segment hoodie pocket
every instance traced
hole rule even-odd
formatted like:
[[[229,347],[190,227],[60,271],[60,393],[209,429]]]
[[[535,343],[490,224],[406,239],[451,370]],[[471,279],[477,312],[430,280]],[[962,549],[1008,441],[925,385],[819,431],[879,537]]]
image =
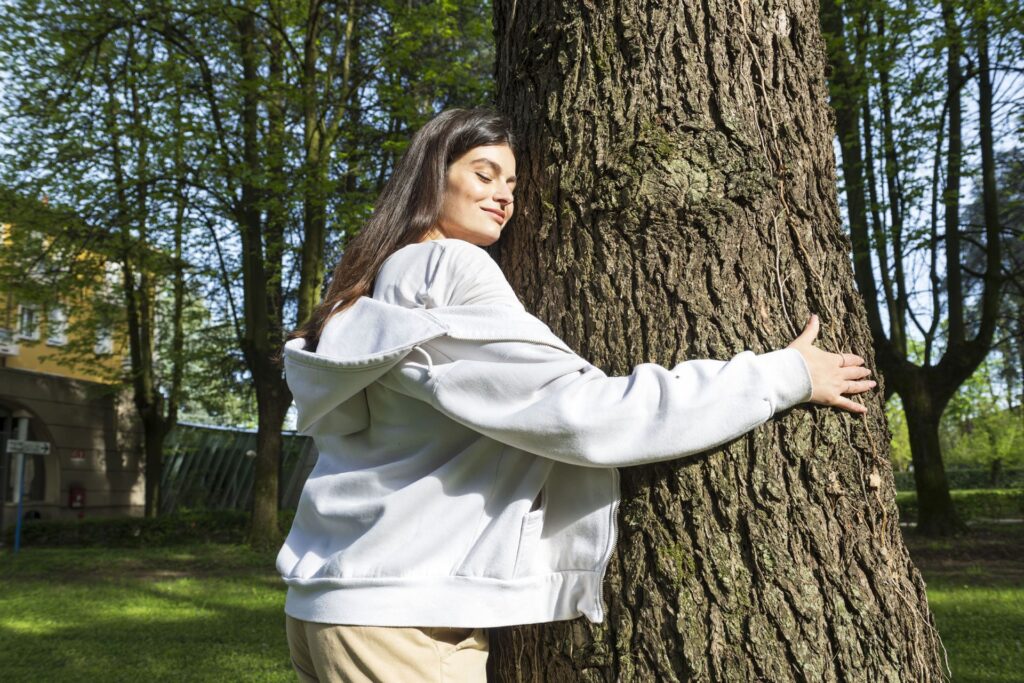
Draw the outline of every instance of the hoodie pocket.
[[[535,557],[543,526],[546,509],[546,493],[542,493],[542,501],[540,507],[527,513],[522,520],[520,536],[512,577],[517,578],[529,575]]]

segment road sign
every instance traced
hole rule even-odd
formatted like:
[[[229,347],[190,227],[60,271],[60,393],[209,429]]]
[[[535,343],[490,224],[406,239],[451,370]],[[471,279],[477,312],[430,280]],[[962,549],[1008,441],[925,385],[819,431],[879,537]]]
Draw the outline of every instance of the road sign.
[[[50,442],[9,439],[7,442],[7,452],[10,454],[22,453],[28,455],[40,454],[41,455],[46,455],[50,453]]]

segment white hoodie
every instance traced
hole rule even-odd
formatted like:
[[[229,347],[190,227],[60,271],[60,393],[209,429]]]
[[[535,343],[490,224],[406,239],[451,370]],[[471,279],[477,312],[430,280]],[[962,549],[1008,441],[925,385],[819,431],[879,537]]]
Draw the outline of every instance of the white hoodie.
[[[483,249],[459,239],[440,239],[407,246],[393,253],[380,269],[373,293],[329,320],[315,353],[305,352],[302,338],[286,343],[285,374],[298,408],[298,431],[313,436],[320,456],[302,491],[294,522],[277,558],[277,567],[288,587],[285,612],[306,621],[357,625],[489,627],[570,619],[582,615],[594,623],[603,621],[602,580],[614,547],[619,484],[617,468],[671,459],[713,448],[739,436],[811,395],[810,375],[799,351],[789,348],[759,355],[747,350],[726,361],[693,359],[668,368],[652,363],[637,364],[630,376],[610,377],[572,351],[543,322],[526,312],[498,267]]]

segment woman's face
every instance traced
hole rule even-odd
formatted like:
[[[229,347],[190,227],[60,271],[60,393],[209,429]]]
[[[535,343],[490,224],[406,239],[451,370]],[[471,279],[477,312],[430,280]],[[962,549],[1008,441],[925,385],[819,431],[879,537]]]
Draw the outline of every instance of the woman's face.
[[[511,148],[506,144],[477,146],[453,161],[448,168],[445,194],[440,215],[432,230],[425,239],[433,239],[444,237],[461,239],[480,246],[488,246],[498,240],[502,229],[512,215],[513,207],[513,192],[515,185],[515,159]]]

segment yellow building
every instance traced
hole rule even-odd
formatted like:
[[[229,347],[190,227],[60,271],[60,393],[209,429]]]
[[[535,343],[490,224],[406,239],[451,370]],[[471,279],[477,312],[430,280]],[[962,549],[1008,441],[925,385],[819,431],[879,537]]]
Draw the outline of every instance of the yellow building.
[[[118,323],[96,324],[91,302],[98,287],[57,288],[62,294],[58,296],[45,281],[42,255],[20,270],[17,261],[36,250],[18,242],[33,237],[47,254],[61,233],[52,229],[40,229],[36,220],[31,230],[20,231],[4,214],[12,205],[0,201],[0,262],[7,261],[0,270],[0,488],[5,502],[0,508],[0,529],[14,524],[17,512],[16,484],[17,456],[8,453],[8,441],[24,439],[49,444],[49,454],[25,454],[23,516],[46,519],[125,514],[141,515],[145,499],[140,432],[128,391],[121,389],[118,382],[128,354],[126,333]],[[116,263],[94,248],[78,251],[78,257],[101,265],[99,289],[105,279],[113,294],[119,272]],[[48,207],[35,203],[34,212],[46,216]]]

